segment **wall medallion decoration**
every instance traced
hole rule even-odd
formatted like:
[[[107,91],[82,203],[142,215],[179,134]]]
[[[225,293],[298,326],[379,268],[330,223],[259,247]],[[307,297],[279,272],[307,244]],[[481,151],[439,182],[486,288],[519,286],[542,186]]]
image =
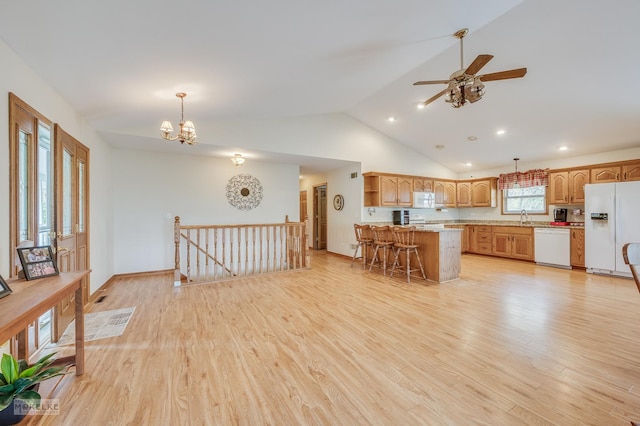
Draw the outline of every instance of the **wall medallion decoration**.
[[[253,209],[259,205],[263,197],[263,189],[259,180],[253,176],[246,174],[239,174],[231,178],[226,185],[226,196],[229,203],[240,211],[247,211]]]

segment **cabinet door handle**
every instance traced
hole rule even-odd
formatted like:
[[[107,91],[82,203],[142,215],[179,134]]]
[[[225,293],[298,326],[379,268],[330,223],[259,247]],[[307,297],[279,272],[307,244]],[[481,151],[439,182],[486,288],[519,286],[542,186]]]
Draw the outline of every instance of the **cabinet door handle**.
[[[616,174],[616,179],[619,180],[619,173]]]
[[[565,201],[568,201],[568,196],[563,197],[565,198]]]
[[[626,171],[623,176],[623,180],[627,181],[626,180],[627,176],[626,178],[627,174]]]

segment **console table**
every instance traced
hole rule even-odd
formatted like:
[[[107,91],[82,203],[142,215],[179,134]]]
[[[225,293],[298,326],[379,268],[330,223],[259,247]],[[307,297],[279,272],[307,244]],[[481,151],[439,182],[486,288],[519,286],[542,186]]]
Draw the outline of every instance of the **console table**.
[[[64,272],[59,275],[30,281],[15,279],[7,281],[13,292],[0,300],[0,342],[4,342],[15,336],[18,336],[18,359],[25,359],[27,354],[26,329],[44,313],[55,306],[72,292],[75,292],[75,356],[60,358],[56,362],[74,362],[76,367],[76,375],[84,374],[84,349],[83,280],[89,275],[90,270],[75,272]]]

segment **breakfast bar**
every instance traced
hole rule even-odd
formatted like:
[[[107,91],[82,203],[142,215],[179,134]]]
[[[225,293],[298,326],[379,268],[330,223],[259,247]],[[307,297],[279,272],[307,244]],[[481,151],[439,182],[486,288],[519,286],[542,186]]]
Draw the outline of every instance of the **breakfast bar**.
[[[415,236],[415,244],[419,245],[418,251],[428,280],[439,282],[444,282],[454,280],[458,278],[461,270],[461,241],[462,229],[452,228],[436,228],[422,229],[418,224]]]

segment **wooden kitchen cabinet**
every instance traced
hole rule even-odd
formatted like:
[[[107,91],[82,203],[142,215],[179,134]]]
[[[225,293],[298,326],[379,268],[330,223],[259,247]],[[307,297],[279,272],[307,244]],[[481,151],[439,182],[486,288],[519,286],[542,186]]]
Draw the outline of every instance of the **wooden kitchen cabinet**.
[[[584,185],[590,182],[589,171],[585,170],[576,170],[557,172],[553,172],[549,174],[549,203],[557,205],[560,204],[584,204],[585,200],[584,191]]]
[[[534,249],[533,228],[525,227],[494,226],[492,232],[492,254],[496,256],[506,257],[525,260],[534,260]]]
[[[416,192],[433,192],[433,180],[424,178],[413,178],[413,191]]]
[[[553,172],[549,174],[549,195],[548,199],[550,204],[564,204],[568,203],[568,172]]]
[[[375,175],[371,174],[363,174],[364,184],[364,206],[369,207],[380,206],[380,176]]]
[[[372,173],[363,174],[364,180],[364,207],[383,206],[396,206],[411,207],[412,203],[412,191],[413,179],[410,177],[406,177],[387,175],[380,175]]]
[[[472,187],[471,182],[456,182],[456,203],[457,207],[472,207]]]
[[[640,162],[633,163],[622,165],[622,181],[636,181],[640,180]]]
[[[584,204],[585,200],[585,184],[590,183],[589,170],[574,170],[568,172],[568,181],[569,203],[572,204]]]
[[[620,181],[621,166],[605,166],[607,167],[591,168],[591,183],[601,183],[616,182]]]
[[[492,227],[484,225],[468,225],[468,252],[479,254],[492,254]]]
[[[570,250],[570,263],[572,267],[578,267],[585,268],[585,233],[584,229],[571,229]]]
[[[413,183],[411,178],[387,176],[381,176],[380,179],[381,206],[402,206],[411,207],[412,203],[412,189]]]
[[[471,182],[471,207],[497,207],[497,179],[493,178],[484,180],[476,181]]]
[[[456,207],[456,181],[434,181],[434,195],[435,203],[436,207]]]

